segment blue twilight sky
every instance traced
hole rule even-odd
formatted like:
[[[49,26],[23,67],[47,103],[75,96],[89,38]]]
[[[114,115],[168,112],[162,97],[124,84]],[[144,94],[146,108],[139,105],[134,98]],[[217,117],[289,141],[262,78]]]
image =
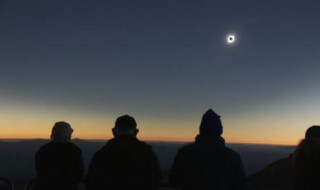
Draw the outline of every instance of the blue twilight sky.
[[[157,0],[27,0],[0,0],[0,119],[0,128],[7,132],[0,137],[12,137],[22,131],[28,132],[27,128],[36,132],[44,122],[50,127],[55,120],[67,120],[80,125],[80,121],[87,122],[90,127],[82,126],[80,135],[91,133],[93,138],[98,137],[93,134],[106,133],[118,115],[130,114],[143,124],[143,130],[148,131],[143,137],[153,139],[193,139],[203,113],[207,108],[212,108],[221,115],[226,127],[225,136],[234,141],[281,143],[276,134],[280,136],[292,131],[287,142],[294,143],[301,137],[307,126],[319,123],[320,107],[319,99],[320,95],[320,1],[316,0]],[[226,34],[234,33],[237,38],[236,43],[230,46],[225,43]]]

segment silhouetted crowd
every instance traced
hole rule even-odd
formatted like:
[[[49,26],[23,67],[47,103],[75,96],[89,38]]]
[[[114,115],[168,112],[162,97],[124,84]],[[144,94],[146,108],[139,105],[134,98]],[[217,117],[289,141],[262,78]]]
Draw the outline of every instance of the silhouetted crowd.
[[[203,115],[199,129],[199,133],[196,137],[194,142],[179,149],[176,155],[170,172],[168,185],[174,188],[185,190],[240,190],[255,189],[260,190],[265,189],[320,190],[320,126],[312,126],[306,132],[305,139],[302,140],[293,154],[271,164],[263,170],[251,176],[247,180],[239,154],[226,146],[224,140],[221,136],[223,132],[223,126],[219,115],[210,109]],[[105,144],[93,157],[86,176],[84,172],[84,165],[81,150],[70,141],[73,130],[67,122],[56,122],[52,129],[51,141],[40,148],[36,153],[35,158],[37,176],[34,190],[78,190],[78,183],[85,183],[87,190],[156,190],[161,184],[162,180],[157,157],[151,147],[137,138],[138,130],[136,121],[133,117],[125,115],[116,119],[115,126],[112,130],[114,137]]]

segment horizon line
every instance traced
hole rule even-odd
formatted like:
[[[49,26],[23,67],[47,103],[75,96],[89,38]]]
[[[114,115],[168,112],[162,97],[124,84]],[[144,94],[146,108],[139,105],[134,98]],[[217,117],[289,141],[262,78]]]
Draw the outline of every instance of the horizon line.
[[[260,145],[279,146],[296,146],[296,144],[292,144],[286,143],[288,144],[274,143],[270,143],[256,142],[258,143],[250,142],[243,142],[229,141],[231,142],[226,142],[226,144],[235,144],[246,145],[244,144],[251,145]],[[50,138],[0,138],[0,141],[20,141],[37,140],[50,140]],[[142,141],[151,142],[155,142],[174,143],[191,143],[195,141],[179,140],[150,140],[140,139]],[[72,138],[71,141],[77,140],[90,141],[104,141],[106,142],[113,138],[107,139],[99,139],[81,138]]]

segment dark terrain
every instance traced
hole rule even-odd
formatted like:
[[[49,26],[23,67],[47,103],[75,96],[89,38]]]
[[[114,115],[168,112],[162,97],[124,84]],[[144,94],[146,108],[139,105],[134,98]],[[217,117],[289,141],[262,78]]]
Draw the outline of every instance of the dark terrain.
[[[38,148],[47,142],[48,140],[37,139],[37,140],[8,141],[4,140],[0,141],[0,175],[8,178],[16,184],[16,189],[20,189],[33,178],[35,178],[34,159],[34,155]],[[241,155],[247,176],[248,176],[262,169],[272,162],[280,158],[285,157],[291,153],[294,149],[294,146],[259,145],[251,144],[228,144],[228,146],[236,151]],[[187,143],[171,142],[149,142],[158,156],[164,179],[165,182],[171,166],[173,159],[178,148],[186,144]],[[85,166],[87,168],[94,153],[105,144],[105,142],[99,141],[90,141],[76,139],[72,141],[79,146],[82,150]]]

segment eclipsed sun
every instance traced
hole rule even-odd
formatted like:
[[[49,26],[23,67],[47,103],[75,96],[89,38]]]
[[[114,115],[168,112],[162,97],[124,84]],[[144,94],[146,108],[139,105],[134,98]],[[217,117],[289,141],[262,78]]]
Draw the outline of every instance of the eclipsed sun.
[[[227,44],[234,44],[236,40],[236,36],[233,34],[229,34],[228,36],[227,34],[226,40]]]

